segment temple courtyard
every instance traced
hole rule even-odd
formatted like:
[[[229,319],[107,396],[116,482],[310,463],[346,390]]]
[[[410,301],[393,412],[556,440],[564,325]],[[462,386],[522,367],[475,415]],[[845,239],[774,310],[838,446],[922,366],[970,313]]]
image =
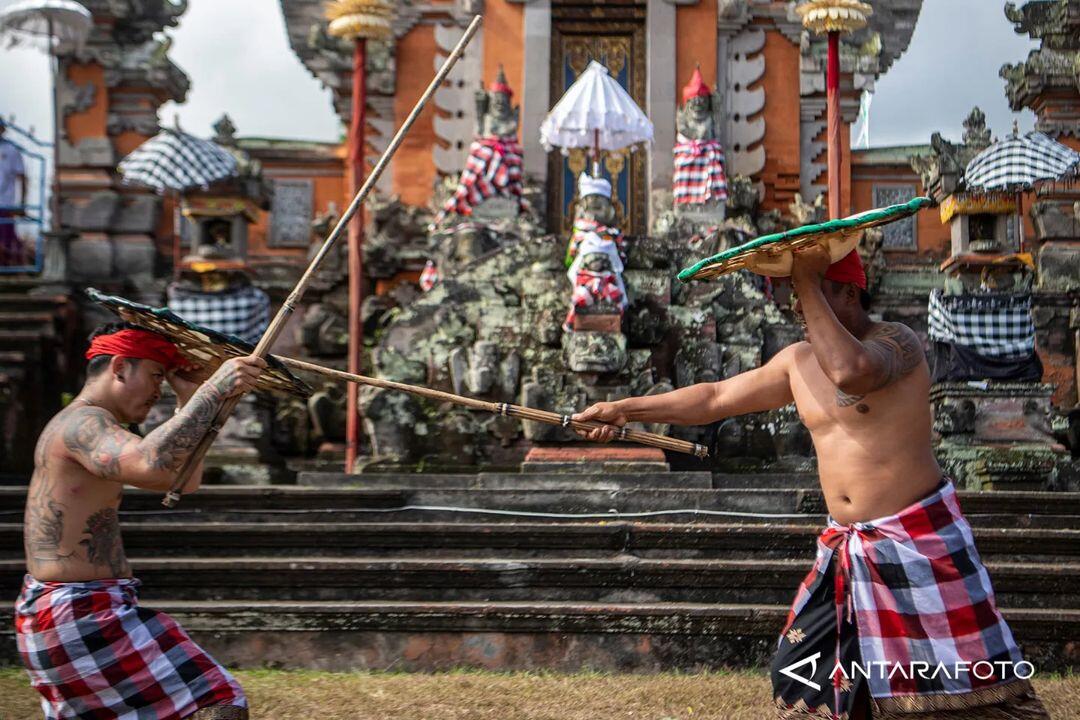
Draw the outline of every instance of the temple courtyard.
[[[429,675],[398,673],[337,673],[255,670],[236,673],[249,695],[256,716],[284,720],[304,720],[315,716],[327,720],[382,720],[386,718],[407,718],[414,720],[584,720],[610,719],[641,720],[761,720],[761,708],[768,703],[769,680],[762,672],[644,675],[459,672]],[[1055,720],[1075,720],[1080,717],[1080,676],[1068,675],[1034,679],[1036,688]],[[2,720],[36,720],[40,715],[36,694],[29,688],[22,671],[0,669],[0,697],[6,698],[0,712]]]

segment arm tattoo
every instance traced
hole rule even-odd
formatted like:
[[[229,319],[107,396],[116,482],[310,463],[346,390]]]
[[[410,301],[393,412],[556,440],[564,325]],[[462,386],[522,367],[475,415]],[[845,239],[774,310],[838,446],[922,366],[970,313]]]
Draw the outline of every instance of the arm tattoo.
[[[148,464],[155,470],[178,471],[211,426],[228,390],[228,380],[211,378],[199,388],[177,415],[150,433],[141,443],[140,449]]]

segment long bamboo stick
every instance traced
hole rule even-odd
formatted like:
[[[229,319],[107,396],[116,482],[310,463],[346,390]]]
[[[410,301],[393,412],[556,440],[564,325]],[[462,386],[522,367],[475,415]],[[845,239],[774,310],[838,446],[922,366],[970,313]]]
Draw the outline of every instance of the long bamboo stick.
[[[567,415],[504,403],[499,403],[470,398],[442,391],[345,372],[287,357],[274,356],[289,367],[359,384],[404,392],[441,402],[448,402],[477,410],[519,419],[587,431],[605,427],[603,423],[592,421],[578,421]],[[701,445],[653,433],[624,428],[617,428],[616,439],[692,455],[702,458],[708,457],[708,449]]]
[[[368,196],[408,132],[436,91],[442,84],[450,71],[463,54],[466,47],[480,26],[482,19],[480,15],[476,15],[451,53],[401,126],[353,199],[262,336],[252,355],[266,357],[307,288],[315,272]],[[221,428],[238,403],[240,398],[226,400],[218,411],[209,429],[188,457],[163,501],[165,507],[175,507],[192,473],[216,438]]]

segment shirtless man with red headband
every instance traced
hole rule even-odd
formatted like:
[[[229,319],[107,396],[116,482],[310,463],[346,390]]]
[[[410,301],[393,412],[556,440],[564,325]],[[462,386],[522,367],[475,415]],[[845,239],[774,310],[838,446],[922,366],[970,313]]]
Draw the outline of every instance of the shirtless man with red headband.
[[[903,324],[873,321],[866,312],[866,278],[857,252],[830,266],[828,253],[818,246],[796,254],[791,281],[799,297],[794,310],[804,321],[806,340],[783,349],[762,367],[717,383],[700,384],[659,395],[599,403],[575,417],[609,424],[586,435],[591,440],[610,441],[613,428],[631,421],[701,426],[733,416],[776,409],[794,403],[813,440],[830,523],[818,540],[816,564],[801,585],[780,638],[772,671],[775,718],[868,718],[1049,718],[1027,679],[1031,674],[1000,612],[951,482],[943,476],[932,450],[928,368],[918,336]]]
[[[153,717],[158,720],[247,718],[246,698],[236,681],[188,637],[170,617],[137,605],[137,588],[120,537],[118,510],[125,484],[164,493],[211,423],[223,401],[251,390],[266,362],[258,357],[230,359],[206,380],[181,358],[174,344],[158,334],[117,322],[100,328],[91,336],[86,383],[76,398],[50,421],[38,439],[24,522],[24,540],[28,573],[15,609],[18,646],[34,687],[41,693],[45,718],[102,717]],[[162,382],[167,380],[177,396],[177,414],[143,438],[127,428],[143,421],[159,398]],[[201,484],[201,464],[192,476],[185,491],[192,492]]]

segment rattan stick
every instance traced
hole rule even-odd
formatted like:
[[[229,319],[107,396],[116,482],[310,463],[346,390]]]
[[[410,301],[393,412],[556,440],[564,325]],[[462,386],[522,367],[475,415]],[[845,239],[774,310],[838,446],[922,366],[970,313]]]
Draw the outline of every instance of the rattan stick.
[[[274,356],[288,367],[369,386],[404,392],[440,402],[448,402],[480,411],[546,424],[588,431],[604,427],[603,423],[592,421],[578,421],[567,415],[504,403],[499,403],[475,399],[433,389],[350,373],[286,357]],[[687,454],[703,458],[708,457],[708,449],[701,445],[652,433],[624,428],[616,428],[617,439]]]

